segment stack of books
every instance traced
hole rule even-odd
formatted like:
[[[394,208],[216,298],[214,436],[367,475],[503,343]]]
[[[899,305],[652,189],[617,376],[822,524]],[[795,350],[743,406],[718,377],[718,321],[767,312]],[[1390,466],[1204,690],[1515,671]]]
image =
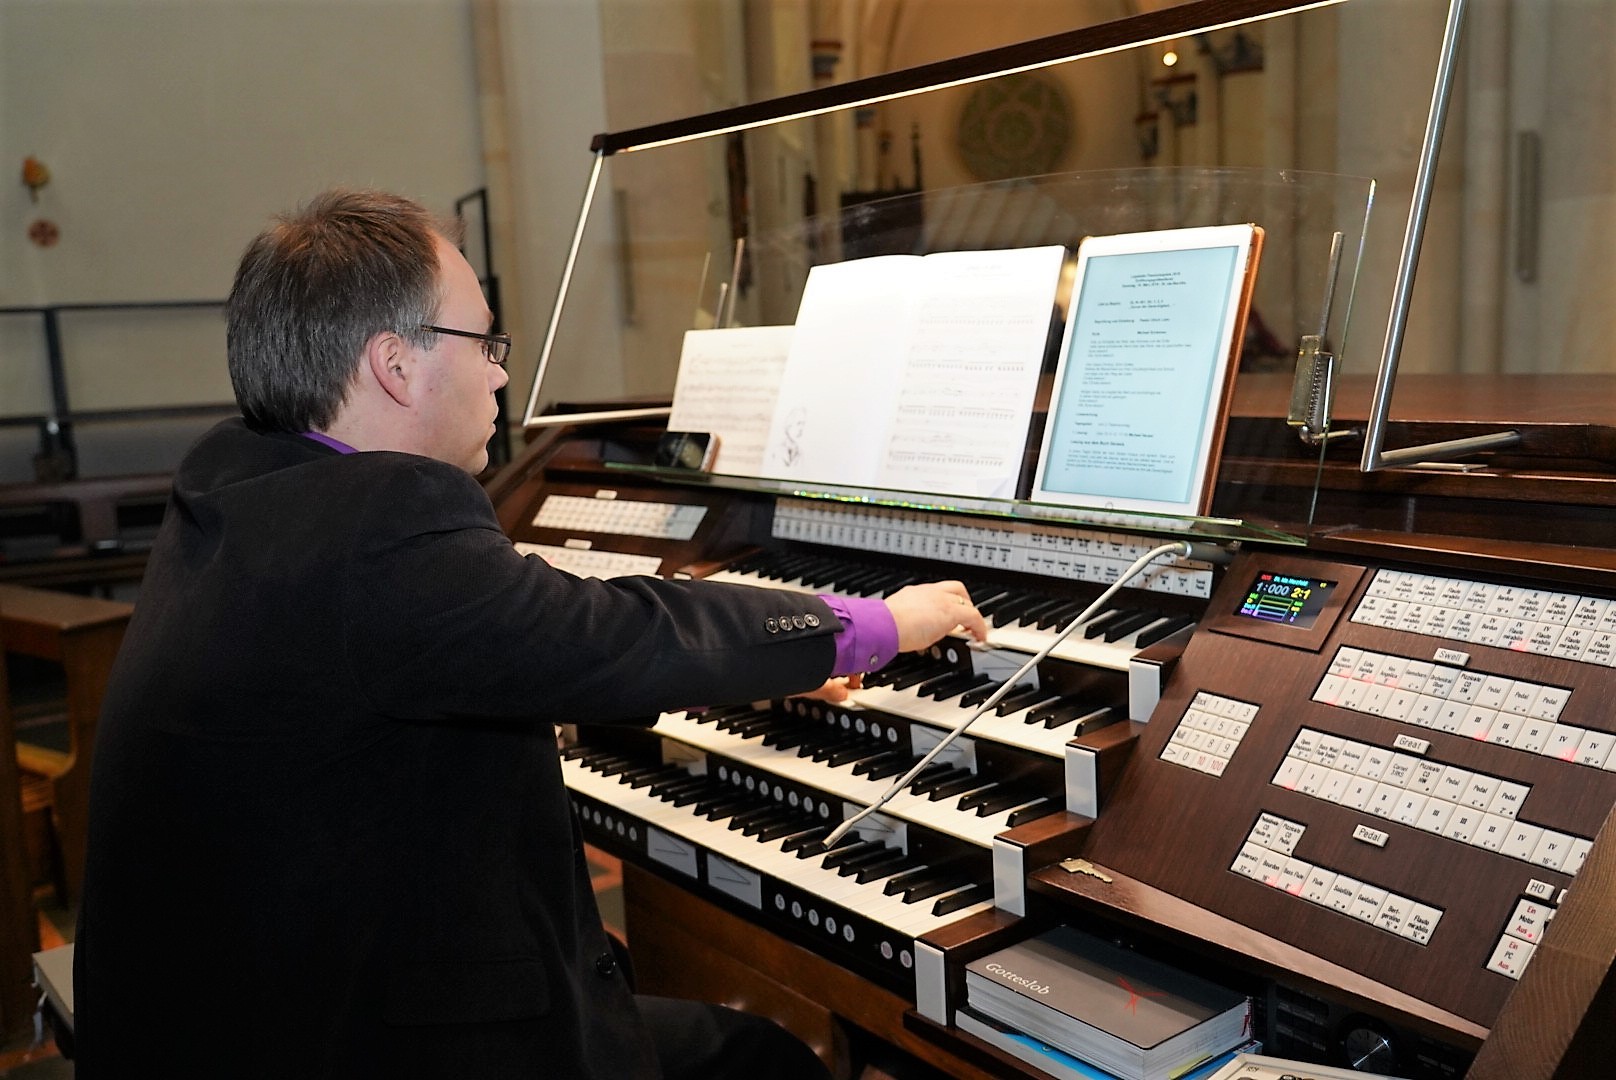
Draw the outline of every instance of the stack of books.
[[[1068,927],[1059,927],[966,965],[967,1008],[959,1011],[955,1022],[963,1029],[1055,1075],[1073,1078],[1108,1074],[1126,1080],[1179,1080],[1210,1069],[1231,1053],[1250,1049],[1250,1002],[1247,996]],[[1070,1057],[1070,1063],[1039,1049]]]

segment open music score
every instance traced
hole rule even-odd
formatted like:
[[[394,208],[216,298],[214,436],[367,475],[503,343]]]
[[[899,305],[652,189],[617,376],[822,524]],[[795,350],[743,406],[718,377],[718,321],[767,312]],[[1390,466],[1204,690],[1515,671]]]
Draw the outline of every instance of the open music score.
[[[767,438],[794,329],[790,326],[764,326],[687,331],[684,337],[668,430],[676,432],[702,432],[719,436],[720,445],[712,471],[743,476],[761,476]]]
[[[1055,319],[1064,247],[1048,246],[1008,250],[935,252],[924,256],[881,256],[813,266],[807,280],[767,442],[762,475],[775,478],[862,485],[954,495],[1006,498],[1015,497],[1036,389]]]

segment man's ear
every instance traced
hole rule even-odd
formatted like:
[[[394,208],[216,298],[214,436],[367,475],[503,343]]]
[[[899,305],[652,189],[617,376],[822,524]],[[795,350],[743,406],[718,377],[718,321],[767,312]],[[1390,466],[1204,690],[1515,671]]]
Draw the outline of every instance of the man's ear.
[[[383,331],[372,336],[364,347],[364,361],[374,381],[398,405],[407,408],[412,405],[411,384],[414,373],[414,353],[399,335],[391,331]]]

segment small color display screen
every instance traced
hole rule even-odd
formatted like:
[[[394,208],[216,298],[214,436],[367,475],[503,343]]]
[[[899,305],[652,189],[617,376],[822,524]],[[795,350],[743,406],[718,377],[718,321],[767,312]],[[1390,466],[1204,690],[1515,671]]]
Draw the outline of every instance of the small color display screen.
[[[1236,612],[1240,616],[1266,622],[1285,624],[1302,629],[1311,628],[1330,597],[1337,582],[1263,571],[1255,576]]]

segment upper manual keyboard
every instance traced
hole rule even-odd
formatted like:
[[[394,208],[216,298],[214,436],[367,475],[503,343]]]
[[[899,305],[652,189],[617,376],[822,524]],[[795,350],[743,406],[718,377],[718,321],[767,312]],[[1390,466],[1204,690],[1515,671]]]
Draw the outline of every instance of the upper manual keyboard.
[[[920,575],[886,566],[817,554],[760,552],[708,577],[713,580],[836,595],[880,597],[922,580]],[[1086,619],[1049,654],[1058,659],[1115,670],[1126,670],[1133,656],[1154,643],[1187,635],[1194,626],[1194,617],[1141,604],[1112,602]],[[1034,654],[1055,639],[1068,622],[1082,614],[1101,590],[1090,588],[1087,596],[1060,595],[1023,586],[969,579],[964,582],[975,604],[989,622],[989,645]]]

